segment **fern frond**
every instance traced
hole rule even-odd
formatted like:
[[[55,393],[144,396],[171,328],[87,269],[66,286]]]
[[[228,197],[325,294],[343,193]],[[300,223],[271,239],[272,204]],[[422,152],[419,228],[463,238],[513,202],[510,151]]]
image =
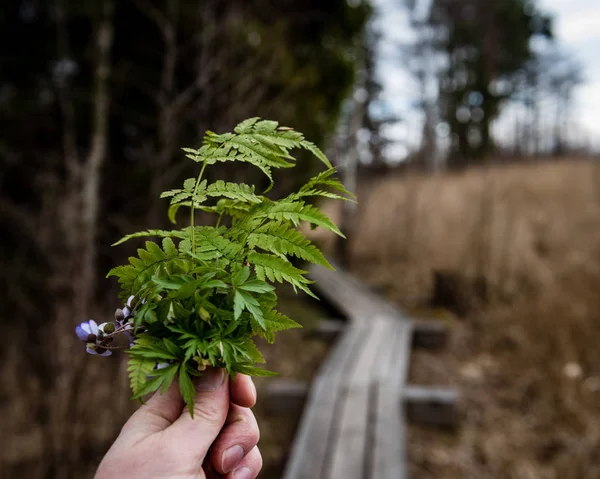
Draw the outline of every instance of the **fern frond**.
[[[263,200],[254,193],[255,187],[246,184],[226,182],[221,180],[209,185],[206,189],[205,194],[210,197],[225,197],[234,200],[251,203],[259,203]]]
[[[260,120],[260,117],[253,117],[245,120],[239,123],[234,129],[235,133],[240,134],[244,134],[249,132],[252,131],[252,127]]]
[[[133,397],[138,398],[145,388],[147,382],[147,378],[152,374],[155,365],[155,361],[136,357],[130,357],[128,364],[128,369],[130,384],[133,393]]]
[[[263,213],[258,213],[258,217],[262,216],[271,219],[282,221],[288,221],[294,224],[294,226],[298,226],[302,221],[306,221],[312,225],[322,227],[337,234],[342,237],[345,237],[333,221],[317,208],[311,205],[307,205],[302,201],[282,201],[284,202],[275,203],[267,210]]]
[[[263,311],[263,318],[265,326],[264,330],[257,321],[252,321],[252,326],[255,334],[259,335],[265,339],[271,344],[274,342],[276,332],[282,331],[295,328],[301,328],[302,326],[298,323],[285,315],[273,309]]]
[[[288,198],[293,199],[299,199],[308,196],[319,196],[328,197],[333,199],[337,199],[354,201],[354,196],[350,191],[346,189],[340,181],[331,176],[336,173],[336,168],[331,168],[320,173],[316,176],[312,178],[295,193],[291,194]],[[346,196],[339,195],[322,189],[323,188],[328,188],[341,193]]]
[[[167,243],[167,247],[164,252],[156,243],[148,241],[146,244],[146,249],[141,248],[137,250],[138,257],[129,257],[129,265],[119,266],[110,270],[106,277],[116,276],[121,287],[121,292],[120,296],[124,299],[132,294],[137,295],[140,288],[154,277],[162,267],[174,274],[185,272],[185,264],[179,251],[174,246],[174,242]],[[181,242],[190,241],[186,239]]]
[[[316,297],[307,286],[313,283],[304,276],[307,272],[295,267],[287,260],[275,255],[252,252],[247,256],[248,262],[254,265],[257,278],[263,281],[267,279],[272,282],[278,282],[283,283],[284,281],[290,283],[293,287],[301,289],[311,296]]]
[[[269,178],[270,185],[267,191],[273,186],[271,168],[289,168],[294,166],[295,159],[289,153],[292,149],[301,148],[310,152],[331,169],[331,164],[323,153],[315,144],[304,139],[303,135],[290,129],[279,127],[277,122],[252,118],[242,122],[235,127],[235,133],[228,133],[220,135],[209,131],[205,135],[202,148],[198,150],[188,149],[188,156],[195,161],[201,161],[208,165],[216,162],[235,161],[250,163],[258,168]]]
[[[305,140],[301,142],[301,147],[310,152],[329,168],[333,168],[330,162],[322,151],[313,143]]]
[[[175,189],[164,192],[161,194],[161,198],[171,197],[171,204],[176,204],[189,199],[193,200],[197,203],[201,203],[207,199],[205,192],[207,185],[207,180],[202,180],[196,191],[196,178],[189,178],[185,180],[183,189]]]
[[[191,247],[190,240],[185,240],[180,243],[180,251],[189,253],[193,250],[196,257],[205,261],[211,261],[219,258],[226,262],[236,257],[243,246],[233,242],[224,236],[227,231],[226,227],[222,226],[218,228],[206,226],[197,226],[194,230],[194,238],[195,248]],[[188,227],[183,230],[188,232],[192,229]]]
[[[291,228],[284,224],[272,223],[262,226],[248,235],[248,246],[252,249],[258,248],[277,255],[292,255],[304,260],[333,269],[325,257],[318,248],[309,241],[302,233],[295,229]]]
[[[253,204],[242,201],[237,201],[225,199],[220,199],[216,206],[201,206],[197,208],[206,212],[229,216],[235,219],[241,219],[247,216],[252,207]]]
[[[154,230],[150,229],[152,230],[148,230],[127,235],[122,238],[118,241],[113,244],[112,246],[120,245],[121,244],[132,239],[143,237],[158,237],[181,238],[185,238],[186,236],[184,232],[176,230]]]

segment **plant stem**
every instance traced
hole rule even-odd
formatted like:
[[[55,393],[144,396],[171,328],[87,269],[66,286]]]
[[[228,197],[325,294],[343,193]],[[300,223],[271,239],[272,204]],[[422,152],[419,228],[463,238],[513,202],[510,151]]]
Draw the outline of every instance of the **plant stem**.
[[[190,216],[191,238],[191,248],[193,253],[195,253],[195,241],[194,237],[195,229],[195,221],[194,217],[195,209],[195,198],[197,194],[198,189],[202,179],[202,177],[206,167],[206,161],[205,161],[198,176],[192,198],[191,206],[190,211]]]

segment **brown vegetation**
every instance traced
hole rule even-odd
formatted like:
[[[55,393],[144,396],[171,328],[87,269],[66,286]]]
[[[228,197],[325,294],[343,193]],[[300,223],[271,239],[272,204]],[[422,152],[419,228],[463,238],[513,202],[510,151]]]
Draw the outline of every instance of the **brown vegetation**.
[[[445,353],[415,352],[410,379],[416,383],[453,384],[462,394],[463,425],[456,434],[411,427],[409,437],[412,478],[522,478],[575,479],[600,477],[600,351],[597,345],[600,333],[600,166],[590,162],[566,161],[557,163],[521,165],[472,170],[462,173],[426,178],[417,177],[389,178],[363,191],[352,246],[354,272],[416,315],[430,314],[445,318],[453,325],[452,343]],[[485,295],[479,295],[461,320],[443,311],[427,308],[434,292],[434,273],[442,271],[469,284],[485,282]]]

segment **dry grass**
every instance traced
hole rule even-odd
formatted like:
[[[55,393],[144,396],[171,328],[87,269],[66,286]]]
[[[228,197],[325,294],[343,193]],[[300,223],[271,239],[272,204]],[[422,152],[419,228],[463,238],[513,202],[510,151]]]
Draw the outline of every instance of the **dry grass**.
[[[412,427],[409,436],[412,478],[455,478],[576,479],[600,477],[600,294],[600,167],[588,162],[564,161],[559,163],[490,168],[430,178],[388,178],[362,195],[352,247],[354,271],[366,281],[386,291],[391,299],[416,311],[432,294],[432,270],[450,270],[465,276],[479,276],[487,279],[491,301],[461,320],[453,319],[453,342],[445,353],[415,352],[410,380],[421,383],[457,385],[462,395],[463,421],[458,433],[445,433]]]

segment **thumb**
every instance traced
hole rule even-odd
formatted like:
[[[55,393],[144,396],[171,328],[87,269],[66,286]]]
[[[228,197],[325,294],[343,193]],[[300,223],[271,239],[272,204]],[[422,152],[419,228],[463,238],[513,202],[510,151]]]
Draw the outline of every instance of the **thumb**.
[[[196,454],[199,458],[205,456],[213,442],[220,432],[226,420],[230,404],[229,383],[226,379],[225,370],[216,368],[208,368],[203,375],[195,379],[196,393],[194,403],[193,419],[186,408],[181,415],[166,431],[181,445],[192,445]]]

